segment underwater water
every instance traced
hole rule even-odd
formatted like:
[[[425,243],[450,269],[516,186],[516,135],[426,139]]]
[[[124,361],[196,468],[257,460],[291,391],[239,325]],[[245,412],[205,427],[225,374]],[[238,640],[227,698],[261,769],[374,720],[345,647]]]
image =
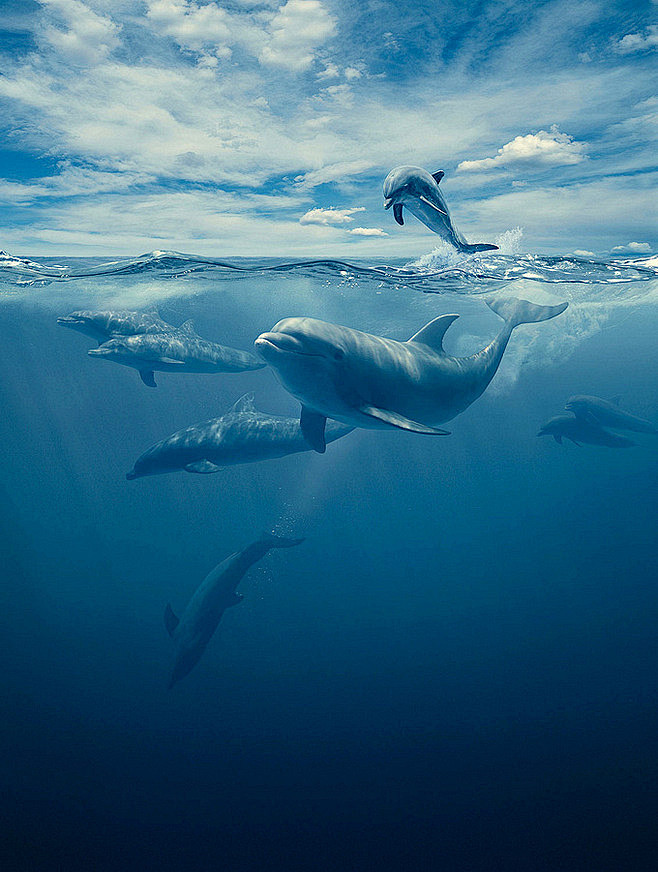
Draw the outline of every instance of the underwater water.
[[[26,870],[448,870],[452,872],[573,872],[653,869],[658,845],[657,530],[658,436],[631,434],[636,446],[622,450],[537,439],[539,425],[560,412],[570,394],[619,395],[624,409],[658,424],[658,263],[655,258],[602,261],[504,253],[459,257],[439,251],[410,264],[215,260],[162,251],[109,264],[99,259],[0,258],[2,506],[3,772],[4,868]],[[403,340],[440,313],[460,313],[444,340],[448,354],[467,355],[487,344],[503,324],[482,299],[493,293],[570,306],[558,319],[516,328],[498,373],[484,396],[449,424],[450,438],[357,429],[326,449],[200,475],[179,472],[127,481],[125,476],[144,449],[180,428],[220,415],[248,391],[263,412],[296,416],[300,407],[268,370],[220,375],[158,373],[158,390],[145,387],[134,370],[86,356],[94,341],[57,325],[56,318],[76,309],[154,309],[173,326],[192,318],[200,336],[248,351],[256,336],[287,315],[308,315]],[[306,539],[298,548],[272,551],[250,570],[239,587],[245,601],[227,612],[196,669],[171,690],[166,689],[174,650],[162,622],[166,602],[179,614],[207,573],[227,555],[257,539],[262,530]]]

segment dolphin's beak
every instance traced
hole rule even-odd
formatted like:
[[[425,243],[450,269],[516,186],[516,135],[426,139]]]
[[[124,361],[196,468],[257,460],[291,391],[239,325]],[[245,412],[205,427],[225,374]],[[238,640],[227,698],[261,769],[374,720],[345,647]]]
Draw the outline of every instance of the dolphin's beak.
[[[394,199],[391,197],[388,198],[386,198],[384,207],[386,211],[387,210],[393,205]]]
[[[57,318],[57,324],[64,326],[69,326],[76,325],[82,323],[82,320],[78,318],[70,316],[61,316]]]
[[[269,353],[280,351],[281,352],[303,353],[303,345],[297,338],[285,333],[266,332],[258,336],[254,343],[257,351],[264,357]]]
[[[535,435],[539,437],[541,436],[548,435],[548,432],[544,430],[541,430]]]
[[[86,353],[90,356],[107,356],[111,354],[111,350],[107,349],[102,346],[96,348],[89,349]]]
[[[129,480],[133,480],[138,477],[137,476],[134,470],[129,471],[131,472],[126,473],[126,479]]]

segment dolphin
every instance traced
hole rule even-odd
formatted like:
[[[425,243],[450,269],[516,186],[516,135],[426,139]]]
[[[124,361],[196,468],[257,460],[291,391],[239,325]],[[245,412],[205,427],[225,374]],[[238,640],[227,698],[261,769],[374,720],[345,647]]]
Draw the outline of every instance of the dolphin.
[[[298,419],[272,416],[257,411],[254,405],[253,394],[249,393],[240,398],[225,415],[186,428],[153,445],[139,457],[125,478],[132,480],[141,477],[183,470],[189,473],[208,474],[220,472],[223,467],[266,460],[311,450],[301,431]],[[328,444],[351,432],[352,428],[338,422],[329,421],[324,435]]]
[[[161,319],[157,312],[117,311],[76,311],[64,316],[58,317],[57,322],[60,326],[64,326],[82,333],[97,341],[99,345],[111,338],[131,335],[181,331],[194,334],[192,321],[187,321],[177,329]]]
[[[622,410],[619,406],[619,398],[615,397],[611,400],[607,400],[593,396],[581,395],[576,395],[569,398],[564,408],[573,412],[578,418],[609,427],[643,433],[658,434],[658,429],[649,421]]]
[[[460,316],[446,313],[430,322],[407,341],[402,342],[310,318],[287,318],[277,323],[270,332],[261,334],[255,341],[256,349],[272,367],[284,387],[302,403],[300,424],[304,436],[313,448],[321,454],[325,449],[324,431],[327,417],[361,428],[396,428],[424,434],[448,435],[446,430],[437,429],[437,425],[450,420],[462,412],[484,392],[497,370],[513,329],[521,324],[545,321],[563,313],[568,303],[543,307],[521,299],[488,299],[488,306],[505,320],[502,330],[494,340],[477,354],[463,358],[448,356],[443,349],[443,338],[447,328]]]
[[[88,351],[90,356],[113,361],[137,369],[144,384],[150,387],[156,387],[154,371],[166,371],[204,373],[232,373],[262,369],[265,365],[255,355],[205,340],[189,333],[176,331],[167,333],[143,334],[112,338],[96,348]]]
[[[176,647],[175,661],[169,684],[169,688],[189,673],[201,658],[226,609],[240,603],[244,597],[236,592],[236,588],[249,568],[263,557],[270,549],[292,547],[300,544],[305,540],[279,537],[269,533],[263,533],[260,539],[243,549],[230,555],[209,573],[196,591],[179,619],[174,613],[168,602],[164,615],[165,626]]]
[[[431,230],[439,235],[461,252],[470,253],[481,251],[498,250],[498,246],[486,243],[468,243],[459,231],[454,227],[444,198],[439,188],[439,183],[445,174],[442,170],[432,174],[422,168],[413,166],[399,166],[390,171],[383,183],[383,193],[385,200],[385,209],[393,208],[394,218],[399,225],[403,225],[403,206]]]
[[[591,422],[583,418],[570,415],[559,415],[552,418],[541,426],[537,436],[552,435],[557,443],[561,444],[564,437],[577,445],[588,444],[610,447],[629,447],[637,444],[623,436],[609,432],[595,421]]]

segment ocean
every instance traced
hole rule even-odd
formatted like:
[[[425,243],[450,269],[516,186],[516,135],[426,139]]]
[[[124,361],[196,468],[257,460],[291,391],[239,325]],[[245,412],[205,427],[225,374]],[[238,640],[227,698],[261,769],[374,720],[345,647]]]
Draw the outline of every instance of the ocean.
[[[622,408],[658,424],[658,263],[654,257],[603,260],[520,254],[512,242],[502,253],[464,257],[440,249],[411,263],[213,259],[162,251],[118,260],[0,256],[2,523],[3,582],[1,589],[4,866],[6,870],[118,872],[129,870],[528,872],[647,872],[655,867],[658,845],[657,526],[658,436],[627,433],[638,444],[623,450],[536,438],[541,423],[561,412],[569,395],[619,396]],[[447,425],[450,437],[358,429],[327,448],[202,475],[177,472],[128,481],[125,476],[143,450],[177,430],[222,414],[248,391],[261,411],[297,417],[300,406],[267,369],[235,374],[158,373],[158,389],[145,388],[135,370],[86,356],[94,340],[56,325],[57,317],[78,309],[154,311],[175,327],[191,318],[201,337],[244,350],[283,316],[306,315],[403,340],[439,314],[460,313],[444,340],[448,354],[467,355],[487,344],[503,323],[484,303],[488,296],[512,295],[543,303],[570,302],[563,316],[515,329],[499,371],[483,397]],[[179,614],[207,573],[226,556],[256,540],[263,530],[306,539],[299,547],[272,551],[250,570],[238,588],[245,601],[226,612],[199,665],[168,691],[173,649],[162,620],[168,601]]]

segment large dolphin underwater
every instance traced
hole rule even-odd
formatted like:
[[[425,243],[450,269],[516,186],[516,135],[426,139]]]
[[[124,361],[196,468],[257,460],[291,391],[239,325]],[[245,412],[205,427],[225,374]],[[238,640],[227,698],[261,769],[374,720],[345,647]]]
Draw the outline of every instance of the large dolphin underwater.
[[[310,445],[321,454],[325,449],[325,424],[329,417],[354,427],[369,428],[398,428],[424,434],[447,435],[446,431],[437,429],[437,425],[450,420],[462,412],[484,392],[497,370],[513,329],[521,324],[548,320],[562,313],[568,304],[545,306],[513,298],[487,300],[489,307],[506,321],[497,338],[471,357],[458,358],[446,355],[442,344],[445,331],[460,316],[447,313],[431,321],[406,342],[393,340],[311,318],[296,317],[280,320],[270,332],[261,334],[255,341],[256,349],[272,367],[284,387],[302,403],[301,428]]]
[[[132,470],[125,475],[130,480],[141,477],[183,470],[189,473],[207,474],[216,473],[226,466],[267,460],[312,450],[301,431],[299,419],[268,415],[256,410],[251,392],[238,400],[226,414],[179,431],[153,445],[138,458]],[[351,432],[353,428],[334,421],[329,421],[325,433],[326,443],[332,442]]]
[[[148,312],[126,311],[121,310],[109,311],[84,311],[80,310],[57,318],[57,324],[74,330],[90,337],[101,344],[112,338],[130,335],[164,333],[180,331],[194,335],[193,321],[187,321],[177,328],[162,320],[157,312],[153,311]]]
[[[634,446],[636,443],[626,437],[608,431],[595,421],[591,422],[583,418],[571,415],[559,415],[550,419],[542,426],[536,436],[552,435],[558,444],[562,444],[562,438],[567,439],[577,445],[588,444],[616,448]]]
[[[385,209],[393,208],[394,218],[399,225],[403,225],[403,207],[407,208],[415,217],[461,252],[468,253],[483,251],[498,250],[498,245],[485,243],[468,243],[460,232],[454,227],[445,200],[438,185],[445,173],[441,171],[431,174],[423,168],[412,166],[399,166],[390,171],[383,183],[383,193],[385,200]]]
[[[571,411],[578,417],[590,422],[609,427],[643,433],[658,434],[658,428],[649,421],[622,410],[619,405],[619,398],[607,400],[593,396],[581,395],[576,395],[569,398],[564,408]]]
[[[195,334],[178,330],[173,332],[135,335],[112,338],[97,348],[87,351],[90,356],[112,361],[137,369],[144,384],[150,387],[156,387],[154,371],[164,371],[202,373],[234,373],[261,369],[266,365],[251,353],[224,346],[202,339]]]
[[[279,537],[265,532],[260,539],[238,552],[232,554],[219,564],[209,573],[196,591],[179,619],[174,613],[169,603],[166,607],[164,618],[167,631],[174,641],[176,648],[175,661],[169,684],[169,688],[189,673],[200,659],[216,629],[226,609],[240,603],[244,597],[235,590],[249,568],[263,557],[270,549],[296,546],[305,540]]]

